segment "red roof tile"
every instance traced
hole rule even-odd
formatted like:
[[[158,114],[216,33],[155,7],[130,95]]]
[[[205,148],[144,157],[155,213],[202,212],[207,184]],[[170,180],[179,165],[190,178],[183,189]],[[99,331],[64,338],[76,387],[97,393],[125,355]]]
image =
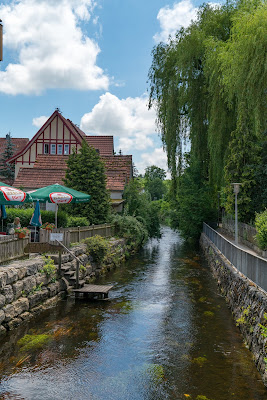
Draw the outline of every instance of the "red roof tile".
[[[113,156],[114,152],[113,145],[113,136],[87,136],[84,138],[88,144],[98,150],[99,150],[99,154],[102,156]]]
[[[14,145],[14,155],[15,155],[21,151],[27,144],[29,141],[29,139],[27,138],[11,138],[11,140]],[[5,151],[6,145],[6,138],[0,138],[0,154],[1,154]]]
[[[28,189],[33,189],[42,187],[56,183],[63,183],[67,166],[66,162],[69,156],[59,155],[39,155],[35,163],[33,168],[21,168],[14,183],[14,187],[22,187]],[[132,156],[105,156],[100,158],[105,162],[107,177],[107,189],[111,191],[123,191],[125,186],[129,181],[132,176]]]

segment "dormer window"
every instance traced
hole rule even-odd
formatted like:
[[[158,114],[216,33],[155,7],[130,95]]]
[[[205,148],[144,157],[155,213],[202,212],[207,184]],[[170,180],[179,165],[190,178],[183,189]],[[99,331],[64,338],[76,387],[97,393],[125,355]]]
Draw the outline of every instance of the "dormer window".
[[[51,144],[50,151],[51,149],[50,154],[55,155],[56,153],[56,144]]]
[[[44,154],[49,154],[49,144],[44,144]]]

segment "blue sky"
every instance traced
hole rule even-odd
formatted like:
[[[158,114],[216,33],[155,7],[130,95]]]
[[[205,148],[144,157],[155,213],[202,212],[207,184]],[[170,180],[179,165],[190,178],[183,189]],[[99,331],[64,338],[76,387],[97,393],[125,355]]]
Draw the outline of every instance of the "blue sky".
[[[99,135],[113,135],[115,139],[115,152],[121,149],[123,154],[131,154],[139,172],[143,173],[145,167],[155,164],[166,170],[166,156],[163,151],[161,141],[155,127],[155,110],[147,111],[147,74],[152,61],[151,54],[154,45],[166,39],[182,26],[187,26],[196,13],[196,9],[203,1],[191,0],[174,1],[163,0],[4,0],[0,1],[0,17],[3,21],[4,33],[4,61],[0,63],[0,137],[11,131],[11,137],[32,137],[58,106],[64,117],[70,119],[88,134]]]

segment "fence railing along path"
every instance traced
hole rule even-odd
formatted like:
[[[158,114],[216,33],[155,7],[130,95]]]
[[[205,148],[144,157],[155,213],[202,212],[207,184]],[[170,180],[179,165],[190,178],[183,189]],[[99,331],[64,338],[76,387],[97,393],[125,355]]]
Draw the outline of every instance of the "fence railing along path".
[[[62,243],[67,247],[69,247],[71,243],[77,243],[87,238],[92,236],[99,235],[103,237],[107,237],[114,236],[115,232],[115,225],[111,224],[104,224],[100,225],[93,225],[85,227],[65,228],[53,229],[53,233],[63,233],[63,239]],[[0,237],[0,262],[4,262],[12,259],[22,257],[24,254],[24,250],[29,242],[30,238],[26,237],[23,239],[18,239],[16,235],[4,235]],[[56,242],[50,240],[51,231],[40,229],[39,236],[39,242],[43,243],[47,242],[56,244]]]
[[[203,226],[203,231],[206,235],[230,262],[232,264],[243,274],[257,285],[267,292],[267,260],[259,256],[251,254],[250,252],[243,249],[228,240],[219,233],[217,232],[208,225],[204,223]]]

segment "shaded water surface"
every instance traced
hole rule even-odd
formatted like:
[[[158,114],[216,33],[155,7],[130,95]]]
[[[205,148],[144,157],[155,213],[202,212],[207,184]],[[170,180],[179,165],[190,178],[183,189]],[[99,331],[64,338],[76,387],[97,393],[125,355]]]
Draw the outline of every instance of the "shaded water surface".
[[[267,400],[267,393],[261,381],[250,354],[243,344],[239,332],[223,299],[218,295],[217,288],[206,263],[195,250],[188,248],[174,231],[164,227],[162,239],[150,241],[140,253],[101,282],[115,284],[109,301],[89,303],[69,299],[14,331],[0,344],[0,399],[81,400],[161,400],[165,399],[214,400]]]

